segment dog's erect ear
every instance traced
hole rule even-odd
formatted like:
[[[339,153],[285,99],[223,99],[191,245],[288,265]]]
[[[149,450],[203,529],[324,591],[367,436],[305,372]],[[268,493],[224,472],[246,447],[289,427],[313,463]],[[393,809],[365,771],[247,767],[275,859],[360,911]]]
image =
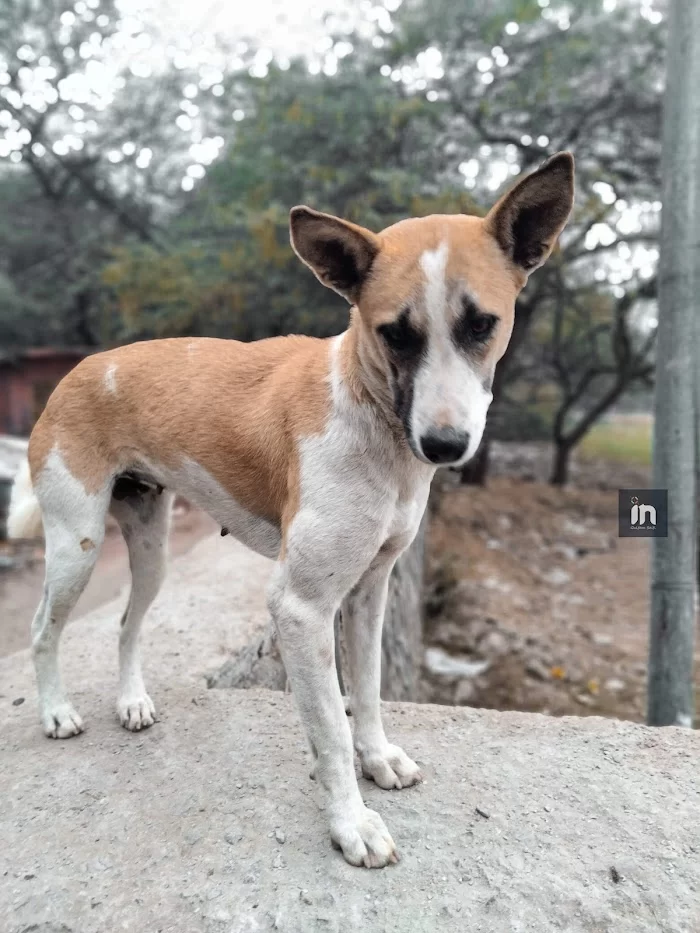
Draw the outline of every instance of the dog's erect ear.
[[[290,236],[292,246],[299,257],[315,274],[320,281],[343,296],[352,304],[358,300],[363,283],[379,250],[378,238],[369,230],[331,215],[319,212],[305,206],[297,206],[290,211]]]
[[[518,268],[529,273],[543,264],[551,252],[571,212],[574,196],[574,158],[569,152],[559,152],[546,161],[540,168],[520,181],[496,203],[485,219],[487,226],[503,251]]]

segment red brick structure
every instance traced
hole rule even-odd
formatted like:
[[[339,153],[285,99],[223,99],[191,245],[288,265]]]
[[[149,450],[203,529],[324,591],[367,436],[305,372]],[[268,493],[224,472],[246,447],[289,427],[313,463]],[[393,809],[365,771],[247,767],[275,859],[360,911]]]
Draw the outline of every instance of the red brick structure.
[[[58,349],[54,348],[35,348],[13,354],[0,355],[0,434],[27,436],[44,407],[49,396],[58,383],[80,360],[93,351],[83,348]]]

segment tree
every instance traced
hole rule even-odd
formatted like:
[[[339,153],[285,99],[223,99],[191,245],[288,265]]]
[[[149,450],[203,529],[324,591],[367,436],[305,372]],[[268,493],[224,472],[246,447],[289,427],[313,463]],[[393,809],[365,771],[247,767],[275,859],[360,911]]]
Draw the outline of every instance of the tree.
[[[169,224],[170,248],[162,255],[149,244],[135,244],[118,252],[104,274],[120,324],[119,339],[193,333],[249,339],[297,331],[322,336],[341,331],[348,321],[345,301],[318,288],[315,278],[298,262],[289,245],[288,218],[290,206],[303,202],[378,230],[408,215],[458,210],[475,212],[475,203],[462,184],[437,182],[443,157],[433,144],[437,114],[425,99],[406,94],[402,87],[350,60],[336,75],[311,75],[304,62],[294,62],[288,70],[271,67],[265,78],[232,77],[245,113],[223,158],[216,163]]]
[[[653,472],[654,487],[668,489],[668,537],[653,539],[652,557],[648,705],[647,717],[650,725],[676,725],[692,727],[694,712],[693,683],[693,646],[695,622],[696,466],[699,409],[694,408],[699,345],[695,343],[698,312],[697,286],[700,281],[700,257],[697,238],[700,227],[700,99],[696,93],[700,82],[700,5],[686,0],[674,0],[671,7],[663,140],[663,204],[659,291],[659,326],[656,379]]]
[[[629,314],[641,297],[654,295],[656,282],[650,281],[636,292],[628,291],[612,302],[612,314],[602,322],[597,322],[584,299],[574,304],[566,322],[562,307],[557,307],[549,356],[560,396],[553,423],[554,455],[550,482],[555,485],[563,485],[568,481],[570,454],[601,416],[610,409],[631,386],[640,381],[649,382],[653,371],[651,352],[655,337],[655,329],[651,329],[645,338],[639,339]]]
[[[162,252],[167,238],[164,221],[182,194],[181,181],[187,165],[195,160],[190,150],[194,144],[211,155],[213,141],[199,131],[199,121],[215,127],[223,106],[206,75],[194,67],[177,65],[164,53],[158,73],[140,59],[138,50],[150,47],[151,39],[140,20],[125,14],[114,0],[91,0],[69,7],[55,0],[10,0],[0,9],[0,200],[3,210],[0,222],[0,245],[7,275],[25,310],[18,315],[15,302],[0,306],[0,338],[8,345],[52,342],[95,346],[109,340],[116,331],[104,320],[110,309],[101,304],[101,267],[112,258],[112,250],[133,239]],[[186,93],[199,95],[196,107]]]
[[[649,307],[656,293],[656,278],[652,277],[640,283],[636,290],[627,290],[618,298],[585,285],[578,291],[562,287],[560,297],[553,296],[545,300],[510,372],[510,383],[503,401],[510,403],[518,418],[522,419],[522,410],[528,408],[551,409],[549,432],[554,447],[550,482],[559,486],[568,482],[570,455],[595,423],[635,384],[650,385],[654,368],[652,356],[656,331]],[[519,406],[510,396],[511,391],[519,393]]]

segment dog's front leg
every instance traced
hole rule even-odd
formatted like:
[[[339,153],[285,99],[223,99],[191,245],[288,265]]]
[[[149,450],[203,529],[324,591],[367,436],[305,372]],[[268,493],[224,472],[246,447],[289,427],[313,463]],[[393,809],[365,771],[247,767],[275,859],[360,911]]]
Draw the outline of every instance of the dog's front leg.
[[[310,580],[307,572],[301,577],[288,566],[279,563],[271,583],[269,603],[271,612],[279,633],[284,663],[309,741],[316,759],[315,776],[325,795],[332,840],[350,864],[381,867],[398,860],[396,847],[380,816],[365,806],[360,794],[354,770],[352,738],[335,670],[333,621],[335,608],[333,594],[326,591],[321,580]]]
[[[364,776],[373,780],[383,789],[398,789],[410,786],[422,780],[419,768],[400,747],[388,743],[381,720],[380,705],[382,631],[387,599],[389,577],[395,561],[395,555],[380,553],[359,582],[343,602],[343,626],[346,636],[351,685],[350,707],[355,723],[355,743]]]

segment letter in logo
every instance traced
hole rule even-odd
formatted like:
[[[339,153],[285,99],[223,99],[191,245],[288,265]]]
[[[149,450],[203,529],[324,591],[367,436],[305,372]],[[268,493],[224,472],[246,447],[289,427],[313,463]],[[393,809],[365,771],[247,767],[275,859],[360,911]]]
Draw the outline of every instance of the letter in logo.
[[[639,523],[644,524],[647,520],[647,515],[651,525],[656,526],[657,522],[657,515],[655,507],[648,505],[639,505]]]

